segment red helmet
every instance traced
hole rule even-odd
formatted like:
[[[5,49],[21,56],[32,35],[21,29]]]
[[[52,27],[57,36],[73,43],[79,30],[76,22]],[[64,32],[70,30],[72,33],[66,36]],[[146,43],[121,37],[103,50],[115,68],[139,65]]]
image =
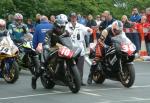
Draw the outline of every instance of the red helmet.
[[[17,20],[23,20],[23,18],[22,14],[18,13],[17,12],[14,16],[14,19]]]

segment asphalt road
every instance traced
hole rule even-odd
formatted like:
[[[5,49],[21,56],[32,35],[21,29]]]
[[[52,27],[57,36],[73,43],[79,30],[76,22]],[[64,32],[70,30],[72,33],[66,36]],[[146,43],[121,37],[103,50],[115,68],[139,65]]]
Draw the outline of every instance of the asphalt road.
[[[150,103],[150,62],[146,62],[142,63],[140,62],[136,62],[135,64],[136,78],[135,83],[133,87],[128,89],[123,87],[120,83],[115,81],[107,80],[101,85],[94,84],[85,86],[82,87],[79,93],[75,94],[71,93],[68,87],[60,86],[55,86],[54,89],[48,90],[43,88],[41,84],[40,80],[38,80],[37,88],[36,90],[32,90],[31,86],[31,76],[30,72],[26,71],[21,71],[20,76],[18,80],[15,84],[7,84],[2,78],[0,81],[0,103]],[[86,63],[85,67],[84,76],[84,80],[86,83],[88,73],[89,71],[89,67]]]

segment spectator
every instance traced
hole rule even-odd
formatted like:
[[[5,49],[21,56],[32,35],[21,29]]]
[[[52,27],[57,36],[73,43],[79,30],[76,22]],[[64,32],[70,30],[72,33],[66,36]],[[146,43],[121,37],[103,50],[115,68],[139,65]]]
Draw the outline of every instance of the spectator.
[[[53,25],[49,23],[48,18],[45,16],[41,16],[40,22],[41,23],[36,26],[35,31],[33,37],[33,48],[36,49],[37,53],[37,55],[33,55],[34,62],[33,62],[35,66],[35,74],[32,78],[32,82],[31,85],[33,89],[36,89],[36,83],[37,79],[41,76],[42,72],[42,69],[43,67],[41,63],[45,62],[44,61],[43,59],[39,60],[39,54],[42,58],[43,56],[43,46],[45,43],[45,37],[46,33],[48,30],[52,30],[53,29]]]
[[[81,14],[77,14],[77,22],[80,23],[81,18]]]
[[[148,54],[149,56],[150,54],[150,33],[145,33],[143,32],[143,28],[148,28],[149,30],[150,26],[150,23],[147,22],[147,17],[146,16],[142,16],[141,19],[140,23],[136,24],[136,27],[140,34],[141,40],[144,40],[145,39],[146,46]]]
[[[50,23],[53,24],[55,23],[56,19],[54,15],[51,15],[50,18]]]
[[[130,21],[135,22],[140,22],[141,17],[139,13],[137,8],[133,8],[132,13],[132,15],[130,17]]]
[[[94,40],[96,37],[96,30],[97,28],[96,27],[97,25],[95,20],[94,20],[92,15],[90,13],[88,16],[87,25],[85,26],[89,27],[95,31],[94,33],[93,31],[93,35],[86,35],[85,39],[86,37],[85,41],[86,39],[86,45],[88,48],[89,44],[89,43],[94,42]]]
[[[27,26],[29,30],[30,33],[33,34],[34,34],[34,25],[32,21],[32,19],[27,19]]]
[[[123,15],[121,19],[123,24],[123,27],[124,29],[133,27],[135,25],[130,21],[129,21],[127,16],[125,15]],[[134,44],[133,39],[134,38],[132,34],[132,33],[126,33],[126,35]]]
[[[40,20],[41,16],[40,14],[36,14],[36,19],[35,26],[36,28],[36,25],[40,24]]]
[[[100,25],[100,27],[99,27],[101,31],[103,30],[113,23],[113,21],[115,21],[115,19],[113,19],[113,18],[109,11],[104,11],[103,14],[105,17],[105,21],[103,21]],[[105,44],[109,44],[110,42],[110,38],[109,40],[110,37],[108,35],[105,41]]]
[[[100,17],[100,19],[102,22],[106,20],[106,18],[103,12]]]
[[[83,24],[85,27],[87,25],[87,21],[86,16],[81,16],[79,20],[78,18],[78,23]]]
[[[6,29],[8,29],[8,26],[14,22],[14,17],[11,13],[9,16],[8,14],[8,20],[6,25]]]
[[[103,12],[100,17],[101,22],[99,26],[99,28],[100,34],[103,29],[103,24],[102,24],[106,19],[105,14]]]
[[[89,13],[88,18],[87,25],[86,26],[91,28],[96,26],[97,25],[94,19],[93,20],[93,16],[90,14]]]
[[[66,27],[65,30],[70,34],[72,39],[73,45],[78,47],[82,49],[81,53],[77,60],[76,59],[77,66],[79,70],[81,77],[81,82],[82,80],[81,84],[82,86],[86,85],[83,83],[83,76],[84,60],[85,51],[84,44],[84,35],[85,35],[89,34],[86,32],[91,32],[92,34],[92,29],[88,28],[90,27],[85,27],[84,25],[77,23],[77,17],[76,13],[72,12],[74,13],[72,13],[69,15],[70,21],[70,23],[69,21],[67,25],[66,23]]]
[[[112,16],[111,13],[108,17],[108,25],[112,24],[115,20]]]
[[[96,16],[96,20],[95,20],[97,24],[97,28],[96,37],[98,39],[100,35],[99,27],[101,22],[103,21],[101,21],[101,17],[102,16],[98,15]]]
[[[97,26],[98,28],[101,22],[100,15],[97,15],[96,18],[96,20],[95,20],[97,24]]]
[[[141,16],[145,16],[146,14],[145,10],[141,10],[140,14]]]
[[[133,8],[132,13],[130,17],[130,21],[133,22],[137,23],[140,22],[141,18],[141,17],[139,13],[137,8]],[[138,53],[140,49],[140,38],[139,33],[132,33],[133,37],[133,43],[135,44],[136,48],[136,52]]]
[[[113,21],[115,21],[115,19],[113,19],[113,18],[109,11],[104,11],[102,14],[102,19],[104,19],[104,20],[100,25],[100,29],[103,30],[104,29],[113,23]]]
[[[146,14],[148,23],[150,23],[150,7],[148,8],[146,8]]]

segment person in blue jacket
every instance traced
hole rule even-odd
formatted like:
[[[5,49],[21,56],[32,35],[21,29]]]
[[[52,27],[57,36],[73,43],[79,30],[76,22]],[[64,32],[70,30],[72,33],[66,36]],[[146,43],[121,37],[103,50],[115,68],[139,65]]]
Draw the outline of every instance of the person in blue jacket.
[[[50,24],[47,17],[45,16],[41,16],[40,22],[41,23],[37,25],[35,29],[35,31],[33,37],[33,42],[32,40],[33,44],[33,47],[36,51],[37,53],[38,54],[33,57],[34,58],[34,62],[33,60],[35,67],[35,74],[32,78],[32,82],[31,85],[33,89],[36,89],[36,82],[38,78],[42,73],[42,68],[43,68],[41,63],[44,62],[43,59],[40,58],[39,60],[39,56],[41,56],[42,58],[43,54],[43,45],[45,44],[45,40],[46,32],[53,29],[53,24]]]
[[[139,13],[137,8],[133,8],[132,13],[132,15],[130,17],[130,21],[135,22],[140,22],[141,18],[141,15]]]
[[[140,40],[140,38],[139,33],[131,33],[132,38],[131,42],[132,40],[133,42],[136,46],[136,50],[138,56],[139,55],[139,51],[141,47]],[[139,13],[137,8],[136,7],[132,9],[132,15],[130,17],[130,21],[132,22],[139,23],[141,19],[141,15]]]

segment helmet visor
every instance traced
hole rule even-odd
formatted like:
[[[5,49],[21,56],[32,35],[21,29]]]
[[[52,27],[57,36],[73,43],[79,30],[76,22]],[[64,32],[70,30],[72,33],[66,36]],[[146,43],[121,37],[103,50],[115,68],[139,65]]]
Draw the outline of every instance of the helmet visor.
[[[0,31],[1,31],[5,30],[5,26],[4,25],[0,25]]]
[[[120,29],[113,28],[115,29],[112,29],[114,34],[117,35],[118,35],[122,32],[121,31]]]

